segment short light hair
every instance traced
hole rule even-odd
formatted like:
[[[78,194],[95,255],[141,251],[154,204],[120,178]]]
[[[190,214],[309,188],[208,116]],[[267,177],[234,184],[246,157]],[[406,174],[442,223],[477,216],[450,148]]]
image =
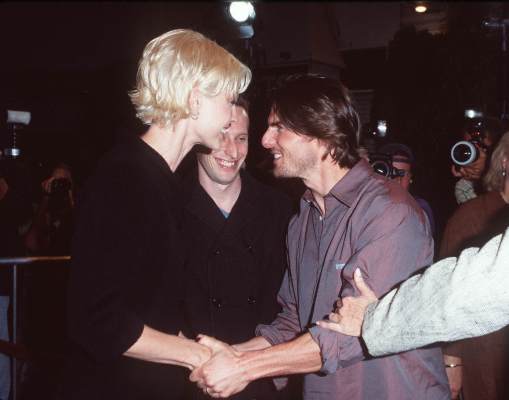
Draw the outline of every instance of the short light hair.
[[[484,177],[483,182],[486,189],[492,191],[500,191],[504,190],[504,184],[505,178],[503,175],[503,167],[502,162],[504,158],[508,159],[509,163],[509,132],[506,132],[501,138],[498,143],[491,157],[490,164],[488,171]]]
[[[144,123],[148,125],[155,123],[162,126],[166,126],[190,115],[189,98],[192,89],[196,87],[205,94],[212,97],[224,92],[228,96],[235,97],[246,90],[251,80],[251,70],[217,43],[194,31],[185,29],[177,29],[168,32],[152,40],[146,45],[138,67],[136,87],[129,95],[136,109],[136,115]]]

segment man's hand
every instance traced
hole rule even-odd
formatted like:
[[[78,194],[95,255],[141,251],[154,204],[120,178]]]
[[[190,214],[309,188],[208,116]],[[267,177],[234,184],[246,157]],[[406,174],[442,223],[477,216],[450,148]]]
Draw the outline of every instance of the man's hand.
[[[203,335],[198,335],[199,343],[209,348],[212,353],[210,360],[205,363],[199,368],[195,369],[191,374],[189,379],[197,384],[204,392],[212,397],[219,398],[226,398],[243,390],[250,382],[240,366],[240,358],[242,353],[237,351],[227,344],[210,337]]]
[[[329,320],[317,321],[317,325],[329,329],[351,336],[360,336],[366,308],[370,304],[378,300],[376,295],[365,282],[359,269],[357,268],[354,273],[354,283],[360,293],[360,297],[348,297],[338,300],[336,309],[334,313],[329,314]]]
[[[41,182],[41,186],[42,190],[45,195],[50,195],[51,193],[51,189],[52,183],[56,178],[52,176],[48,178]]]

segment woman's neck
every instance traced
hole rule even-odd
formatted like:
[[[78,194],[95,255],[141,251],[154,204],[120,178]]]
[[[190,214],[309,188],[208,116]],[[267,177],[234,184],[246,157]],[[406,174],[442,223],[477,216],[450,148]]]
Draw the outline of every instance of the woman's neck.
[[[187,121],[181,120],[174,125],[163,127],[156,124],[151,125],[147,132],[140,137],[144,141],[161,155],[173,172],[175,171],[180,163],[195,144],[190,136],[186,134],[187,130],[185,125]]]

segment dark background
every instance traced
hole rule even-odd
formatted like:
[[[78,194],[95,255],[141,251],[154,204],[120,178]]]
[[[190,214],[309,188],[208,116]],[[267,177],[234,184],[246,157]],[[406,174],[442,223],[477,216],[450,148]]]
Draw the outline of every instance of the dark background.
[[[136,119],[127,94],[134,86],[138,60],[146,43],[151,39],[171,29],[190,28],[204,33],[225,46],[253,68],[254,79],[250,89],[252,133],[248,166],[257,175],[270,179],[264,172],[268,163],[259,141],[266,127],[267,108],[266,93],[276,78],[287,73],[311,71],[310,63],[295,63],[290,66],[274,68],[264,62],[264,54],[270,50],[271,42],[259,39],[270,34],[274,20],[269,18],[272,5],[261,2],[256,3],[255,35],[250,44],[252,52],[250,57],[245,41],[236,38],[235,26],[225,13],[225,2],[139,3],[131,2],[79,3],[0,3],[0,48],[3,56],[0,65],[0,109],[29,110],[32,114],[32,122],[19,136],[24,161],[33,168],[34,181],[40,180],[54,161],[62,159],[71,164],[79,184],[89,175],[99,158],[123,135],[142,132],[144,128]],[[493,3],[448,3],[447,32],[433,35],[410,26],[401,26],[387,46],[382,48],[342,51],[339,75],[345,84],[352,89],[375,88],[370,119],[386,119],[389,124],[389,140],[406,143],[414,150],[418,163],[413,190],[431,203],[440,229],[455,206],[453,194],[454,180],[450,172],[449,148],[458,139],[464,120],[464,109],[470,107],[481,108],[485,113],[500,117],[502,110],[504,70],[500,31],[483,28],[482,21],[492,16]],[[279,18],[278,29],[299,31],[289,18]],[[281,3],[296,16],[300,8],[305,13],[304,3]],[[303,188],[297,183],[287,183],[284,187],[296,196]],[[0,125],[0,142],[7,132],[3,116]],[[507,6],[500,5],[497,17],[502,18],[507,14]],[[371,21],[360,21],[369,32]],[[367,5],[361,2],[358,6],[361,11]],[[387,4],[380,2],[380,12]],[[280,56],[288,58],[291,50]]]

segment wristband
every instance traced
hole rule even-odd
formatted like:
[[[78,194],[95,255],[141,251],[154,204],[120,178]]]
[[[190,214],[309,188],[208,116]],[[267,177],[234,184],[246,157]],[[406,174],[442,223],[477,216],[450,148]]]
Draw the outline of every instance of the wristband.
[[[445,364],[443,365],[447,368],[454,368],[462,366],[462,364]]]

